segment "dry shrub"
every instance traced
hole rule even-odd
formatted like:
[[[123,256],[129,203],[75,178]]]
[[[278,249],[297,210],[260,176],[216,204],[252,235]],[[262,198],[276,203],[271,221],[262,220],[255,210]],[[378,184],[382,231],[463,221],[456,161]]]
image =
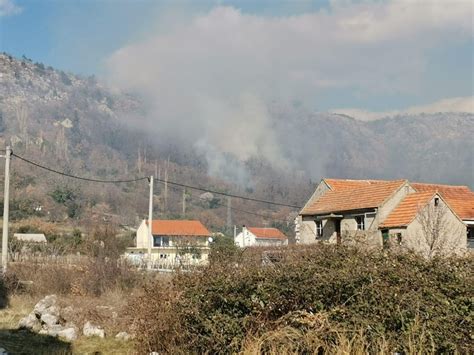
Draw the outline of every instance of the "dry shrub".
[[[117,289],[122,290],[129,290],[141,283],[142,277],[137,270],[124,261],[102,258],[82,258],[80,262],[73,264],[52,262],[48,263],[24,262],[11,264],[8,274],[9,275],[25,282],[23,287],[16,289],[15,291],[41,296],[49,294],[67,295],[71,294],[80,295],[99,296],[108,291]]]
[[[422,353],[430,351],[472,353],[474,349],[472,338],[474,304],[473,299],[474,257],[426,260],[414,254],[388,254],[380,252],[367,252],[344,247],[319,245],[311,247],[282,249],[280,261],[266,266],[256,263],[258,250],[243,254],[239,263],[214,262],[206,268],[197,272],[176,274],[170,285],[152,283],[143,290],[143,294],[132,301],[139,351],[143,353],[153,351],[161,353],[235,353],[248,351],[252,353],[336,353],[341,349],[359,349],[360,353],[391,352]]]

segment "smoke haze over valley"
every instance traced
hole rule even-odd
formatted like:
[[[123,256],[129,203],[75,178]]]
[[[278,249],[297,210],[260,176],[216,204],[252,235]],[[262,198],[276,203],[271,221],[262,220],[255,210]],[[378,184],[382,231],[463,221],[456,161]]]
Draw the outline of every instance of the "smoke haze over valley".
[[[473,162],[473,110],[472,82],[461,70],[465,62],[472,62],[472,51],[454,64],[449,57],[437,55],[439,51],[468,50],[472,41],[472,9],[469,2],[458,1],[450,5],[435,1],[402,1],[373,2],[330,1],[301,7],[290,5],[279,12],[266,12],[264,7],[250,8],[226,2],[202,7],[157,6],[153,11],[141,12],[143,20],[140,32],[119,41],[104,29],[102,35],[115,43],[100,58],[99,80],[83,80],[70,75],[72,86],[60,80],[52,80],[47,75],[64,75],[30,68],[30,78],[23,80],[26,66],[3,64],[2,110],[10,133],[20,137],[9,122],[22,105],[28,107],[29,115],[37,120],[39,127],[54,116],[54,123],[75,117],[77,133],[92,144],[104,145],[129,159],[135,159],[138,150],[148,146],[149,155],[157,154],[178,164],[200,169],[211,176],[245,187],[255,187],[255,178],[265,170],[290,181],[295,174],[306,181],[316,181],[325,176],[353,178],[405,178],[424,181],[474,185]],[[2,16],[6,21],[21,16],[24,8],[8,1],[10,10]],[[92,41],[90,49],[77,54],[78,58],[93,57],[102,51]],[[128,15],[131,22],[141,9],[137,5],[137,13],[110,11],[110,18],[116,20]],[[47,106],[46,114],[31,105],[31,95],[43,98],[34,104]],[[440,77],[439,65],[449,72],[449,76]],[[76,149],[73,142],[67,142],[72,153]],[[98,107],[90,106],[91,97]],[[110,19],[111,28],[117,25]]]

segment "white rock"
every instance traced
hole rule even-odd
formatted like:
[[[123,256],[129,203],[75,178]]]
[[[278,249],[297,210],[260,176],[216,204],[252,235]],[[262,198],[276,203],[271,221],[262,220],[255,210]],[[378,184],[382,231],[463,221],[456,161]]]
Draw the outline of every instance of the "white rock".
[[[41,325],[39,321],[34,312],[32,312],[25,317],[21,319],[20,320],[18,326],[19,328],[32,329],[37,329],[41,327]]]
[[[46,334],[54,337],[58,336],[60,332],[64,330],[64,328],[60,325],[56,324],[43,329],[46,331]]]
[[[122,340],[127,341],[131,339],[132,337],[131,335],[126,332],[118,332],[120,333],[116,334],[115,338],[119,340]]]
[[[100,326],[96,326],[92,325],[88,320],[84,325],[83,330],[83,335],[87,337],[98,336],[96,337],[104,338],[105,336],[105,332]]]
[[[42,314],[40,319],[43,324],[47,326],[45,327],[50,327],[59,323],[58,317],[52,314],[46,313],[47,314]]]
[[[71,327],[70,328],[66,328],[58,332],[57,335],[62,338],[63,338],[68,341],[73,341],[77,339],[77,333],[75,328]]]
[[[7,353],[6,349],[2,348],[0,348],[0,355],[8,355],[8,351]]]
[[[55,295],[48,295],[41,300],[35,305],[34,309],[34,313],[40,316],[44,313],[47,313],[47,310],[52,307],[56,307],[57,301],[57,296]]]

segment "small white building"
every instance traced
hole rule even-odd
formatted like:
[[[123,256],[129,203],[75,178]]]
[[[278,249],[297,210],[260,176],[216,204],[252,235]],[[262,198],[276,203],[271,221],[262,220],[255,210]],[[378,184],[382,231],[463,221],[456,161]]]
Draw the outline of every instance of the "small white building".
[[[197,265],[207,263],[210,248],[209,244],[212,239],[211,234],[201,222],[196,220],[152,220],[152,236],[150,237],[147,219],[143,220],[137,230],[136,237],[136,247],[127,248],[126,257],[133,262],[139,264],[145,264],[148,259],[148,246],[151,241],[151,260],[153,268],[164,269],[171,269],[178,266]]]
[[[13,237],[18,240],[21,241],[28,243],[47,243],[47,240],[44,234],[40,233],[14,233]]]
[[[235,238],[235,244],[242,248],[252,246],[277,246],[288,245],[288,239],[281,231],[276,228],[270,228],[248,227],[243,226],[242,230]]]

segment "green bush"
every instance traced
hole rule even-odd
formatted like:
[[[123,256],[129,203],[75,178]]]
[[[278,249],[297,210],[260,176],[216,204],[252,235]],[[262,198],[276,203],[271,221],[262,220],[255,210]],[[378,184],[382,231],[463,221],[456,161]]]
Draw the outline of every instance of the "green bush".
[[[470,353],[474,352],[473,335],[474,294],[473,257],[427,260],[412,254],[390,254],[379,252],[370,253],[341,247],[319,246],[283,250],[280,262],[262,266],[259,251],[248,251],[240,255],[238,264],[216,261],[201,271],[176,275],[168,289],[159,292],[161,285],[149,285],[142,296],[137,297],[131,306],[135,315],[139,348],[140,352],[215,353],[245,351],[247,346],[258,344],[259,352],[295,352],[302,353],[333,352],[336,345],[340,347],[347,343],[372,352],[385,351],[407,353],[417,352]]]

